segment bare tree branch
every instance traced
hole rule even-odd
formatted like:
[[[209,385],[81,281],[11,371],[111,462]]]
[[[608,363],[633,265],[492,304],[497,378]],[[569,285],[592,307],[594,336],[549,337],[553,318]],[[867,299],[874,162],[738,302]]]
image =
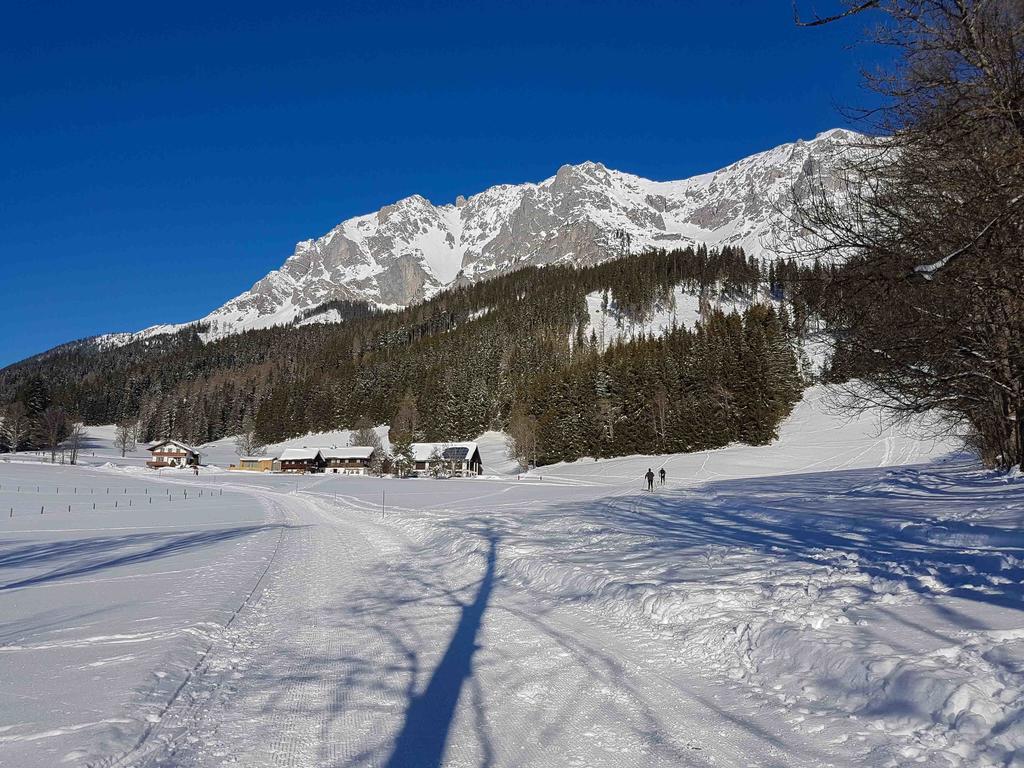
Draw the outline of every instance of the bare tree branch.
[[[1024,193],[1012,199],[1005,210],[990,220],[975,236],[971,241],[951,253],[932,263],[915,267],[914,272],[922,275],[925,279],[930,280],[943,268],[975,247],[996,224],[1009,215],[1014,207],[1024,200]]]
[[[811,20],[807,21],[802,20],[800,16],[797,0],[793,0],[793,10],[794,20],[797,26],[802,27],[814,27],[829,24],[842,19],[861,13],[870,9],[877,9],[880,5],[880,0],[868,0],[837,14],[832,15],[825,17],[820,17],[815,14]]]

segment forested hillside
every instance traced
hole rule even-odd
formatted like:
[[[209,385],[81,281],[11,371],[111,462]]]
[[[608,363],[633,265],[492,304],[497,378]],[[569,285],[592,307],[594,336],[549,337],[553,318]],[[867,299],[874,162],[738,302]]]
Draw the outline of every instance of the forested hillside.
[[[0,371],[0,399],[23,402],[30,419],[55,404],[88,424],[139,421],[144,439],[170,435],[199,444],[254,426],[262,440],[273,441],[304,433],[351,426],[363,418],[379,424],[398,421],[410,436],[434,440],[470,439],[485,429],[514,427],[529,445],[530,458],[544,463],[580,457],[695,450],[738,441],[761,443],[770,440],[802,389],[797,356],[799,330],[821,273],[787,264],[762,265],[736,248],[710,252],[701,248],[634,256],[583,269],[565,267],[527,268],[491,281],[446,292],[425,303],[397,312],[379,312],[359,303],[343,302],[324,307],[345,321],[257,330],[202,343],[200,326],[106,350],[88,341],[69,344]],[[655,338],[641,332],[653,314],[666,314],[679,290],[700,298],[700,316],[686,327],[680,322]],[[601,340],[589,325],[587,296],[599,292],[615,326],[630,325],[634,333]],[[733,308],[728,314],[715,306],[720,301]]]

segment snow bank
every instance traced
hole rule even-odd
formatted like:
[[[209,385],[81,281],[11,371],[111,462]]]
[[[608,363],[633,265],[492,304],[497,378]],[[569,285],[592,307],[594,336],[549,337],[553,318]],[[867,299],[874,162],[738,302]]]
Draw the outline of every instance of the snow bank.
[[[959,456],[923,465],[912,464],[951,448],[880,424],[876,418],[845,419],[827,412],[825,390],[812,390],[782,429],[779,443],[768,447],[736,446],[703,454],[585,461],[543,468],[530,476],[539,495],[534,503],[483,502],[483,507],[443,503],[436,512],[404,507],[394,522],[452,562],[477,562],[484,554],[483,526],[499,539],[499,577],[508,588],[533,594],[540,604],[570,605],[650,637],[672,652],[656,662],[710,670],[792,713],[793,728],[837,733],[836,741],[864,740],[873,765],[913,764],[975,766],[1015,764],[1024,744],[1024,488]],[[640,478],[648,465],[669,467],[670,486],[654,494],[639,493]]]

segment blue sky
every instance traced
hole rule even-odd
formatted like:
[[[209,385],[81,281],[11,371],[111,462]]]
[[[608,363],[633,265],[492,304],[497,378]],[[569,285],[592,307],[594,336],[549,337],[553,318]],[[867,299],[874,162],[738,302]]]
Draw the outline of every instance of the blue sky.
[[[358,2],[138,3],[20,2],[6,3],[0,55],[0,366],[74,338],[197,318],[243,290],[286,259],[296,241],[320,235],[342,220],[418,192],[439,204],[497,183],[541,180],[565,163],[591,160],[656,179],[673,179],[712,170],[753,152],[846,123],[837,108],[867,104],[857,73],[873,52],[855,44],[867,19],[812,30],[794,27],[789,0],[637,2]]]

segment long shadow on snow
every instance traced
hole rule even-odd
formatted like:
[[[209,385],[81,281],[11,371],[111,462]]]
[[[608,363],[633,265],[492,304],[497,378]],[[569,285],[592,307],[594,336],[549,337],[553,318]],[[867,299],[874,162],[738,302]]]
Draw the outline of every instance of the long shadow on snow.
[[[518,608],[513,597],[496,604],[495,596],[502,583],[497,557],[502,538],[493,532],[493,519],[464,518],[464,530],[477,532],[486,543],[476,551],[484,565],[482,577],[452,584],[441,577],[465,551],[452,552],[443,539],[422,544],[398,558],[389,558],[367,580],[338,586],[327,612],[313,611],[298,620],[330,630],[338,640],[335,647],[324,647],[314,659],[285,642],[274,651],[275,664],[257,665],[246,676],[247,683],[264,692],[263,711],[319,722],[320,765],[351,768],[374,765],[433,767],[452,759],[453,722],[458,704],[469,719],[458,737],[458,758],[463,762],[475,752],[475,765],[487,768],[501,759],[525,759],[517,753],[522,744],[534,744],[535,755],[561,753],[551,764],[571,760],[581,727],[605,718],[647,746],[650,765],[706,765],[700,747],[659,719],[651,692],[635,685],[623,663],[602,646],[563,628],[543,604],[528,599]],[[531,644],[530,664],[524,664],[523,643],[490,642],[481,647],[481,632],[499,616],[512,616],[544,638],[544,650]],[[808,748],[759,729],[757,724],[728,713],[742,728],[791,754]],[[318,711],[301,691],[322,684],[322,668],[332,669],[332,689]],[[496,740],[490,729],[496,713],[514,719],[501,724],[521,736],[511,746]],[[434,663],[437,633],[449,638]],[[611,689],[620,693],[613,699],[600,694]]]
[[[495,713],[488,713],[488,704],[501,707],[500,702],[531,701],[526,722],[503,722],[544,753],[569,750],[553,760],[570,760],[577,741],[570,732],[610,714],[619,728],[645,744],[653,761],[679,766],[704,763],[699,750],[664,724],[651,706],[649,692],[635,688],[621,662],[601,647],[561,630],[542,605],[528,601],[528,609],[519,609],[506,602],[494,604],[494,592],[502,582],[496,571],[497,543],[490,520],[466,519],[466,530],[475,530],[488,538],[484,578],[464,587],[451,587],[438,580],[410,572],[402,565],[381,573],[386,589],[363,594],[346,593],[347,608],[338,616],[338,628],[358,626],[371,630],[386,650],[381,661],[370,647],[330,660],[342,672],[331,704],[333,724],[321,735],[326,745],[348,730],[353,717],[368,716],[386,721],[396,701],[404,701],[404,713],[394,741],[385,739],[343,762],[329,762],[338,766],[380,765],[431,768],[453,758],[449,750],[456,704],[460,702],[473,723],[460,735],[459,760],[476,749],[476,764],[483,768],[495,765],[500,748],[507,753],[509,746],[496,743],[490,729]],[[479,642],[485,612],[508,614],[546,639],[550,653],[531,652],[531,664],[523,665],[522,644],[488,643],[484,649]],[[423,660],[431,645],[429,626],[440,622],[455,609],[460,620],[425,686],[420,684]],[[441,573],[452,564],[442,542],[436,547],[427,545],[414,556],[421,573]],[[287,700],[287,686],[304,682],[301,674],[267,682],[276,692],[270,707],[275,708]],[[499,710],[506,718],[523,714],[515,707]],[[594,693],[618,690],[621,700]],[[475,593],[470,601],[462,594],[471,588]]]
[[[649,691],[636,687],[623,663],[601,645],[567,632],[544,604],[527,599],[525,607],[517,608],[512,597],[496,605],[492,593],[503,581],[496,573],[496,545],[502,538],[494,533],[493,520],[473,517],[462,520],[462,530],[483,535],[488,542],[484,579],[467,587],[452,587],[400,567],[382,574],[387,588],[357,597],[338,625],[370,628],[399,663],[373,664],[364,653],[348,654],[335,665],[347,671],[339,682],[332,706],[336,723],[344,723],[360,709],[378,717],[391,711],[385,702],[403,698],[406,703],[402,723],[385,764],[382,742],[338,766],[375,765],[434,768],[453,756],[447,754],[456,704],[461,700],[473,724],[461,737],[459,759],[464,761],[475,745],[479,767],[494,766],[499,748],[508,753],[509,745],[496,744],[489,729],[496,712],[488,713],[488,703],[506,718],[523,714],[514,704],[509,712],[503,703],[531,701],[526,722],[504,720],[502,725],[517,732],[554,761],[571,761],[578,740],[571,735],[604,719],[645,746],[651,764],[704,765],[701,748],[660,720]],[[507,615],[545,639],[531,651],[530,664],[524,664],[522,643],[488,643],[484,649],[478,641],[485,611]],[[420,630],[457,608],[460,621],[425,687],[418,693],[423,654],[432,643]],[[415,556],[422,573],[443,572],[451,563],[442,538],[436,547],[428,544]],[[748,731],[782,747],[782,741],[737,717],[735,721]],[[467,604],[461,594],[474,587],[475,597]],[[800,751],[803,745],[785,744],[788,752]],[[617,692],[615,699],[607,697],[609,689]],[[507,619],[496,625],[508,629]]]
[[[442,764],[446,745],[458,702],[463,686],[472,675],[472,659],[478,649],[477,638],[494,585],[497,541],[492,535],[489,540],[485,572],[472,602],[462,607],[460,619],[444,653],[422,693],[412,695],[405,716],[405,720],[387,764],[387,768],[433,768]]]
[[[383,562],[368,581],[338,586],[326,614],[317,608],[299,616],[298,622],[332,630],[338,640],[336,649],[324,648],[315,659],[286,642],[274,652],[277,662],[252,671],[247,680],[267,694],[264,711],[316,720],[317,714],[300,692],[323,681],[319,669],[330,668],[335,679],[321,714],[319,765],[351,768],[374,765],[441,766],[459,699],[471,710],[482,768],[493,765],[493,752],[484,709],[485,693],[476,676],[479,633],[498,579],[495,575],[499,540],[484,525],[480,528],[485,542],[483,577],[456,586],[430,574],[441,574],[450,563],[450,554],[428,545],[405,553],[415,564],[404,558]],[[454,614],[459,618],[428,681],[423,685],[424,657],[433,657],[435,635]],[[353,743],[353,724],[374,723],[367,732],[355,725],[355,731],[362,734],[357,751],[340,756]]]
[[[670,557],[711,547],[760,551],[784,561],[788,559],[825,565],[830,556],[842,553],[863,573],[896,582],[922,594],[942,594],[1024,611],[1024,592],[1019,588],[1024,575],[1024,483],[1007,483],[968,462],[898,468],[835,471],[711,482],[689,491],[630,495],[554,506],[541,513],[544,517],[585,519],[606,524],[608,532],[643,536],[643,541],[618,554],[621,559]],[[1003,508],[1005,518],[975,523],[970,519],[979,506]],[[555,544],[571,562],[575,554],[571,541]],[[936,610],[951,612],[952,608],[936,606]],[[960,615],[946,618],[968,621]]]
[[[822,472],[709,483],[693,490],[628,496],[545,506],[517,521],[533,531],[546,520],[578,519],[592,523],[587,534],[623,533],[639,537],[614,553],[622,561],[657,559],[670,564],[682,554],[702,554],[709,549],[759,551],[781,562],[800,561],[828,566],[834,553],[853,555],[850,566],[932,595],[934,583],[968,599],[1024,608],[1019,582],[1024,570],[1001,559],[1004,552],[1024,559],[1024,536],[1018,526],[1024,506],[1024,484],[1005,485],[963,465],[927,465],[920,467]],[[570,637],[534,602],[519,617],[565,651],[567,659],[537,657],[540,668],[522,669],[520,651],[490,643],[483,655],[477,642],[487,611],[515,612],[508,600],[490,606],[501,577],[496,574],[497,542],[517,535],[516,526],[498,536],[489,528],[496,520],[483,518],[488,546],[483,578],[455,588],[421,574],[444,573],[450,554],[426,544],[416,554],[415,573],[396,561],[363,589],[340,592],[334,621],[340,632],[359,630],[354,638],[376,637],[376,647],[347,643],[325,660],[340,672],[322,732],[323,765],[439,766],[444,758],[460,696],[473,719],[480,764],[493,765],[495,748],[486,729],[485,705],[488,697],[525,695],[534,702],[531,734],[544,747],[559,744],[570,726],[591,714],[582,710],[590,687],[604,682],[627,693],[621,720],[636,720],[635,733],[675,765],[687,762],[647,704],[649,693],[628,688],[628,675],[584,638]],[[287,692],[315,680],[304,658],[297,655],[294,667],[267,671],[258,682],[272,692],[266,706],[273,710],[293,706]],[[546,542],[567,566],[605,554],[582,542],[578,531],[544,527]],[[381,730],[364,744],[365,751],[339,762],[327,747],[351,730],[353,718],[380,722]],[[432,633],[425,629],[447,621],[456,614],[455,628],[427,683],[422,685],[423,657],[430,655]],[[811,745],[764,731],[755,720],[724,712],[753,735],[784,751],[807,751]],[[1006,519],[973,524],[967,519],[980,504],[1007,507]],[[546,700],[533,698],[539,680],[552,692],[569,684],[569,693]],[[398,706],[402,712],[395,741],[385,736]],[[995,571],[1012,581],[1004,586],[985,577]],[[462,518],[458,526],[470,531],[472,519]],[[933,604],[934,610],[951,611],[948,605]],[[590,676],[581,681],[580,668]]]
[[[225,528],[191,533],[158,533],[136,534],[113,537],[95,537],[20,546],[0,555],[0,567],[30,567],[68,559],[76,560],[43,573],[0,585],[0,592],[44,583],[59,579],[80,576],[102,570],[159,559],[270,530],[293,527],[279,524],[263,524]],[[123,549],[134,549],[140,546],[147,548],[123,553]]]

